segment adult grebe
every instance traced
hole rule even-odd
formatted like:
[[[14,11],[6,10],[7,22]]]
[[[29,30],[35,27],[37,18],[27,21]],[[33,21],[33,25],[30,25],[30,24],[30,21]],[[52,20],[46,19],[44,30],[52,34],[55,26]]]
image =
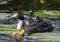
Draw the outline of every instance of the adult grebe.
[[[24,20],[24,16],[23,16],[22,12],[17,12],[12,16],[11,17],[19,19],[19,21],[17,25],[17,33],[18,33],[20,34],[18,35],[23,35],[25,31],[23,29],[22,31],[21,28],[22,29],[23,24]],[[21,30],[21,31],[21,32],[18,31],[20,31]]]

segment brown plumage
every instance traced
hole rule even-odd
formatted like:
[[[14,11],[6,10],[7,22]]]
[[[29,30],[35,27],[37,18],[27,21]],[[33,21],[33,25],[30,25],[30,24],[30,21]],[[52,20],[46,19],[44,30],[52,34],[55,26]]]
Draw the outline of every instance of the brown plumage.
[[[23,16],[22,12],[18,11],[19,12],[15,12],[15,15],[11,17],[14,17],[21,20],[24,20],[24,16]]]

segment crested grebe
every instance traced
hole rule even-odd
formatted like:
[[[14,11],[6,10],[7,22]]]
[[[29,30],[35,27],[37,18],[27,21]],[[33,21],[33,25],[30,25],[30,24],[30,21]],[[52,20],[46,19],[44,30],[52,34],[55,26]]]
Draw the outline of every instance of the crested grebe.
[[[13,13],[15,14],[11,16],[11,17],[19,19],[19,21],[17,25],[17,32],[19,32],[22,28],[24,20],[24,16],[23,16],[22,12],[15,12],[17,13]]]
[[[24,17],[22,13],[21,12],[17,12],[12,16],[10,16],[18,19],[19,19],[19,21],[17,25],[17,32],[15,33],[19,33],[17,35],[18,38],[20,34],[21,37],[23,34],[26,39],[28,36],[28,35],[22,27],[24,23]]]

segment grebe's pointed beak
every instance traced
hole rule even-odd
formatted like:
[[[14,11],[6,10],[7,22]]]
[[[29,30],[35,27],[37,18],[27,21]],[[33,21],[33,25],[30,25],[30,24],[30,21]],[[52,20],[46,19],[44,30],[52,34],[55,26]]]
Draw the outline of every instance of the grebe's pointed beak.
[[[11,19],[17,19],[17,13],[16,13],[10,17],[8,18]]]
[[[17,13],[16,13],[10,17],[15,18],[17,17]]]

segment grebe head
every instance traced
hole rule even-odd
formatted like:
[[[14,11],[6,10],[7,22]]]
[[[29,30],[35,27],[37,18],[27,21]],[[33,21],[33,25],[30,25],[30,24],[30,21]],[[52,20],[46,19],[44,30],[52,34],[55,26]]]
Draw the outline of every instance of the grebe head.
[[[15,12],[17,13],[13,13],[15,14],[10,17],[16,18],[22,20],[24,19],[24,17],[22,13],[23,12]]]

